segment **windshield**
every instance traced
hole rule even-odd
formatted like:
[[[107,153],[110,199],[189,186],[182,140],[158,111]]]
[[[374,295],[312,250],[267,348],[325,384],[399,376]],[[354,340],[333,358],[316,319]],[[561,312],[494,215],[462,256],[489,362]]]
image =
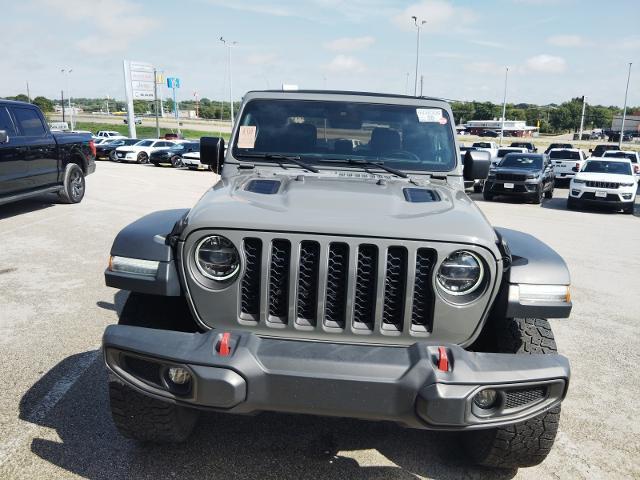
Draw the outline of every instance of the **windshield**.
[[[548,156],[552,159],[581,160],[579,152],[570,151],[564,150],[560,150],[556,151],[551,151]]]
[[[542,168],[542,156],[532,156],[520,155],[511,153],[506,155],[499,165],[501,167],[506,167],[524,169],[534,170],[538,170]]]
[[[256,158],[260,156],[278,155],[299,156],[306,164],[323,163],[322,159],[381,161],[388,167],[412,171],[449,171],[456,166],[455,144],[448,114],[440,108],[417,108],[413,106],[330,101],[286,100],[253,100],[246,105],[239,123],[238,134],[233,145],[233,155],[238,158]]]
[[[589,160],[585,165],[582,171],[586,173],[603,173],[616,174],[631,175],[631,166],[629,163],[618,161],[599,161]]]
[[[500,158],[501,158],[508,154],[509,153],[520,152],[520,150],[510,149],[512,148],[507,148],[505,149],[499,149],[496,156]]]
[[[153,143],[153,141],[149,140],[143,140],[136,143],[135,146],[151,146]]]
[[[477,142],[473,144],[473,147],[480,148],[490,148],[492,147],[490,143],[486,142]]]
[[[603,157],[625,158],[631,160],[633,163],[637,163],[637,157],[635,153],[631,152],[618,151],[612,150],[613,151],[608,151],[604,153]]]

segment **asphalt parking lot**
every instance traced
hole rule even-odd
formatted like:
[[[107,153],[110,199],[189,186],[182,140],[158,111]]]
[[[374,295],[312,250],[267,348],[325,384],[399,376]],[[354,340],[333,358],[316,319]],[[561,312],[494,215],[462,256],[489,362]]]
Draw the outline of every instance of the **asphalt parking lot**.
[[[550,457],[539,467],[499,472],[468,467],[452,434],[405,430],[390,424],[376,424],[353,420],[263,413],[255,418],[207,414],[188,443],[177,446],[141,446],[118,435],[110,419],[105,378],[99,348],[104,326],[115,322],[127,293],[104,287],[103,274],[113,236],[125,225],[144,214],[158,209],[190,207],[215,180],[213,173],[98,162],[97,173],[87,178],[87,195],[80,205],[61,205],[49,196],[0,207],[0,362],[3,379],[0,394],[0,479],[64,478],[115,479],[134,478],[315,478],[446,479],[469,478],[640,478],[640,330],[637,306],[640,289],[640,204],[633,216],[604,212],[577,212],[565,210],[567,189],[557,189],[555,197],[539,206],[514,201],[488,203],[473,195],[493,225],[523,230],[544,240],[565,258],[572,272],[574,309],[570,319],[552,320],[558,347],[572,362],[572,383],[562,411],[561,429]]]

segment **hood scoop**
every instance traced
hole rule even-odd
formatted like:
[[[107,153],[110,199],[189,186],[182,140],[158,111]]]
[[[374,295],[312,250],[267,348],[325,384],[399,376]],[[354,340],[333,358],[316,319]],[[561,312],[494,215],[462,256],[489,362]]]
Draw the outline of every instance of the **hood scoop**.
[[[248,182],[245,187],[244,190],[249,192],[261,194],[268,195],[276,194],[280,188],[282,182],[278,180],[254,179]]]
[[[439,195],[436,191],[424,188],[404,188],[403,190],[404,196],[406,201],[410,203],[423,203],[438,202],[442,200]]]

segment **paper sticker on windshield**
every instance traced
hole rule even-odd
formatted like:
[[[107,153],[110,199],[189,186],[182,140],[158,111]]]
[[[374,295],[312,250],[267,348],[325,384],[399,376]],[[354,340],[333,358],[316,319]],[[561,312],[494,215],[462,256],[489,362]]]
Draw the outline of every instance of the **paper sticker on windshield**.
[[[240,126],[237,147],[240,148],[253,149],[255,145],[256,135],[256,126]]]
[[[440,122],[443,117],[441,109],[437,108],[417,108],[416,110],[419,122],[429,122],[436,123]]]

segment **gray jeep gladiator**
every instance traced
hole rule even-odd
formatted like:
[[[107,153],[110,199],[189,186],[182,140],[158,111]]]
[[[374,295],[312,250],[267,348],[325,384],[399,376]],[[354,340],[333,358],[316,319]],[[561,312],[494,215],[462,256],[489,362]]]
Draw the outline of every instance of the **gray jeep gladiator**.
[[[348,92],[296,91],[261,91],[246,94],[226,152],[222,138],[202,137],[200,161],[221,175],[193,208],[154,212],[124,228],[115,239],[105,276],[107,285],[130,292],[116,325],[107,326],[103,339],[113,421],[125,436],[142,441],[184,441],[195,428],[200,410],[244,414],[271,411],[359,418],[374,421],[393,421],[410,428],[457,431],[470,460],[482,465],[508,469],[541,463],[552,448],[570,375],[568,359],[558,354],[548,318],[567,318],[571,310],[569,272],[560,255],[532,236],[508,229],[493,228],[464,190],[464,181],[487,177],[490,160],[487,152],[469,151],[460,162],[451,107],[444,101],[431,98]]]

